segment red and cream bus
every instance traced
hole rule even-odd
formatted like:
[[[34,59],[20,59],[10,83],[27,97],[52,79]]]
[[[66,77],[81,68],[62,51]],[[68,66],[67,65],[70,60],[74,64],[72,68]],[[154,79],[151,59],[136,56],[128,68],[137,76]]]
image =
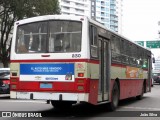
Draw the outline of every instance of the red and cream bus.
[[[86,17],[82,16],[47,15],[45,16],[34,17],[15,22],[11,51],[11,62],[10,66],[11,72],[11,90],[10,92],[11,98],[20,99],[49,100],[53,106],[59,108],[69,106],[76,103],[80,103],[84,102],[96,105],[100,103],[109,103],[110,110],[115,110],[118,105],[119,100],[125,99],[134,96],[141,100],[143,93],[151,91],[150,83],[151,75],[151,51],[148,50],[107,29],[99,23]]]

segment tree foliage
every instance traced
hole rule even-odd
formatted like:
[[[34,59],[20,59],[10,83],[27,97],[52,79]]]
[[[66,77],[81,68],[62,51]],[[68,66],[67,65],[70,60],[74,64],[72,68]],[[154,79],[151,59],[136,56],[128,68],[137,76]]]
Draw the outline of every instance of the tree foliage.
[[[2,62],[4,66],[4,67],[8,67],[8,65],[10,58],[10,54],[11,38],[13,26],[15,21],[26,18],[43,15],[52,14],[59,14],[60,12],[59,4],[58,0],[0,0],[0,62]]]

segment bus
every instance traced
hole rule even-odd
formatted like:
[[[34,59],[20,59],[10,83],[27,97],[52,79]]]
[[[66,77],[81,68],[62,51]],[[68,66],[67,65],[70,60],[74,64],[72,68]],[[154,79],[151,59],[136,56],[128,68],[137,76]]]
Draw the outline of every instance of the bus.
[[[125,99],[131,97],[136,97],[140,100],[142,98],[144,93],[151,91],[151,72],[152,66],[151,51],[145,48],[106,28],[101,24],[87,17],[83,16],[57,15],[44,15],[46,16],[41,16],[25,19],[15,22],[11,50],[11,55],[10,68],[11,72],[10,83],[10,97],[14,99],[19,99],[42,100],[50,101],[54,108],[65,108],[70,107],[74,104],[79,103],[87,103],[95,105],[103,103],[107,103],[110,110],[115,110],[118,106],[119,100]]]

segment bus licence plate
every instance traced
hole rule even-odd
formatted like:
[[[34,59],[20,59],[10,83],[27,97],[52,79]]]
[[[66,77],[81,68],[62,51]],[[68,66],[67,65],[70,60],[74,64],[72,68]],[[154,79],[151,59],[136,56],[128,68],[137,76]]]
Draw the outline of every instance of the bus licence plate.
[[[40,83],[40,88],[52,88],[52,84],[50,83]]]

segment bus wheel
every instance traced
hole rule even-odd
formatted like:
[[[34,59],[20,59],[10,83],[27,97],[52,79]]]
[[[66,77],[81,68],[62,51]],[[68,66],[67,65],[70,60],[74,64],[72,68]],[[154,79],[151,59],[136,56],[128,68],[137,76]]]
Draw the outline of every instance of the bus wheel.
[[[64,101],[51,101],[52,106],[56,109],[60,109],[65,110],[66,108],[66,110],[72,107],[72,102]]]
[[[141,100],[143,98],[144,92],[144,85],[143,83],[141,94],[135,97],[139,100]]]
[[[119,90],[117,82],[115,82],[113,86],[112,92],[111,101],[109,104],[109,110],[112,111],[113,111],[117,108],[119,100]]]

